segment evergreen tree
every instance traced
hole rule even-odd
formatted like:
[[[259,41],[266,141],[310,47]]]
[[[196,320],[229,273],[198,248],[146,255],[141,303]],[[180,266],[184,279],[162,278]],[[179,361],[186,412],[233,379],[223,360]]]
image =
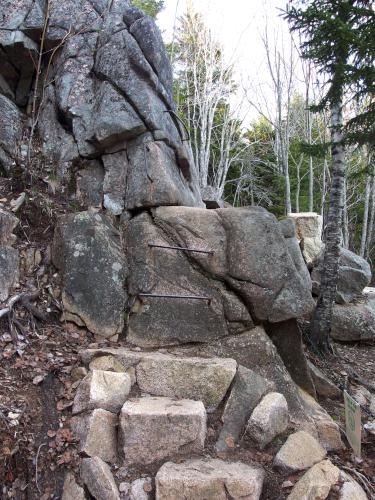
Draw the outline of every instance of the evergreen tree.
[[[155,19],[160,12],[164,7],[164,0],[132,0],[131,2],[132,6],[139,8],[151,17]]]
[[[330,353],[329,338],[333,305],[335,300],[338,277],[345,175],[344,146],[343,100],[346,93],[351,92],[356,99],[360,99],[374,91],[375,72],[374,67],[375,13],[370,2],[366,0],[302,0],[291,1],[286,16],[292,31],[298,31],[302,37],[301,49],[303,57],[314,62],[320,72],[328,76],[328,89],[316,109],[330,108],[331,120],[332,178],[326,232],[326,238],[320,294],[313,318],[311,332],[311,341],[322,354]],[[351,140],[361,140],[369,135],[365,125],[370,123],[373,110],[371,105],[366,111],[351,122]]]

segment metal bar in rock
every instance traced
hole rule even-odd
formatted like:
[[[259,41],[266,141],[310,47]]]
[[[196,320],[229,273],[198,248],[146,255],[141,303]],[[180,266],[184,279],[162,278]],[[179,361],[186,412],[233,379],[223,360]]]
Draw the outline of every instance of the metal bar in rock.
[[[139,293],[138,296],[141,297],[157,298],[178,299],[182,299],[203,300],[207,300],[209,305],[210,305],[212,301],[212,297],[201,296],[185,295],[164,294],[157,294]]]
[[[168,249],[185,251],[199,253],[214,255],[214,251],[208,250],[204,250],[191,248],[175,246],[163,245],[153,244],[149,243],[149,247],[154,247],[164,249]]]

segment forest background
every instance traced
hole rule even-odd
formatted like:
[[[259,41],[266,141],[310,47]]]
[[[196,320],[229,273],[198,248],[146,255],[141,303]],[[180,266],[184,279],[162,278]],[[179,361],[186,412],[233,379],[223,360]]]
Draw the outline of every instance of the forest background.
[[[187,1],[182,16],[176,10],[173,22],[173,31],[166,43],[174,71],[174,89],[178,112],[185,125],[198,171],[201,190],[211,185],[216,196],[236,206],[253,205],[263,206],[280,218],[291,212],[316,212],[322,214],[325,225],[331,180],[330,117],[326,110],[312,111],[311,107],[320,101],[326,89],[325,77],[318,73],[311,62],[302,59],[299,48],[301,41],[296,34],[291,34],[280,10],[273,8],[269,19],[258,30],[257,35],[263,63],[259,78],[246,79],[246,75],[239,76],[235,55],[226,53],[220,39],[220,34],[209,28],[207,19],[191,1]],[[375,258],[374,224],[375,220],[375,161],[370,141],[360,144],[347,144],[345,150],[345,185],[342,233],[342,245],[367,259],[372,265]],[[358,114],[374,97],[368,95],[358,100],[346,94],[344,109],[345,123]],[[170,0],[133,0],[134,4],[156,18]]]

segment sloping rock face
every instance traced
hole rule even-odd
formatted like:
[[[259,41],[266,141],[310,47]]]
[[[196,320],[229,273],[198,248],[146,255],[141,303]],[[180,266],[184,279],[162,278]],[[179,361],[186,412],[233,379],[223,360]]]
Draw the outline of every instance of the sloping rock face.
[[[130,313],[128,341],[144,347],[191,342],[206,342],[248,329],[253,320],[277,322],[307,314],[312,310],[313,304],[310,289],[311,285],[305,274],[300,273],[290,255],[282,233],[275,218],[265,210],[258,207],[210,210],[184,207],[160,207],[153,212],[153,216],[141,214],[130,221],[127,235],[129,262],[129,294],[136,299]],[[168,300],[155,295],[187,295],[207,298],[196,303],[191,300]],[[166,246],[176,246],[199,251],[178,252]]]
[[[195,167],[186,144],[186,133],[177,117],[172,97],[172,72],[160,33],[152,19],[139,10],[132,8],[127,0],[106,1],[102,0],[92,2],[85,0],[63,2],[51,0],[49,4],[48,25],[44,40],[46,56],[42,62],[41,80],[43,89],[38,125],[44,155],[60,176],[69,178],[74,166],[96,169],[98,161],[103,173],[103,195],[100,204],[118,216],[123,210],[164,205],[203,206],[197,184]],[[32,88],[40,40],[46,17],[46,3],[39,0],[21,0],[3,4],[0,25],[0,59],[2,70],[0,105],[1,109],[0,128],[0,166],[8,172],[12,169],[22,135],[24,111],[28,112],[32,103]]]

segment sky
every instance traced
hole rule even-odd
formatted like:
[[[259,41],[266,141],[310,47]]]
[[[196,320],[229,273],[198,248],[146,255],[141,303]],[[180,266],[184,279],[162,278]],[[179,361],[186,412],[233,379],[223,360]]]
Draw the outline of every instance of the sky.
[[[287,0],[192,0],[196,10],[202,13],[206,23],[212,30],[223,47],[226,58],[228,62],[234,63],[236,79],[241,86],[247,88],[253,85],[261,86],[263,92],[268,93],[269,76],[265,62],[265,52],[262,39],[266,26],[271,34],[278,31],[279,35],[288,31],[287,24],[280,16],[280,9],[285,9]],[[165,0],[165,9],[159,14],[158,24],[162,31],[164,39],[170,42],[173,37],[173,31],[177,11],[177,17],[182,15],[186,8],[186,0]],[[258,113],[248,105],[244,111],[247,123],[252,120]]]

